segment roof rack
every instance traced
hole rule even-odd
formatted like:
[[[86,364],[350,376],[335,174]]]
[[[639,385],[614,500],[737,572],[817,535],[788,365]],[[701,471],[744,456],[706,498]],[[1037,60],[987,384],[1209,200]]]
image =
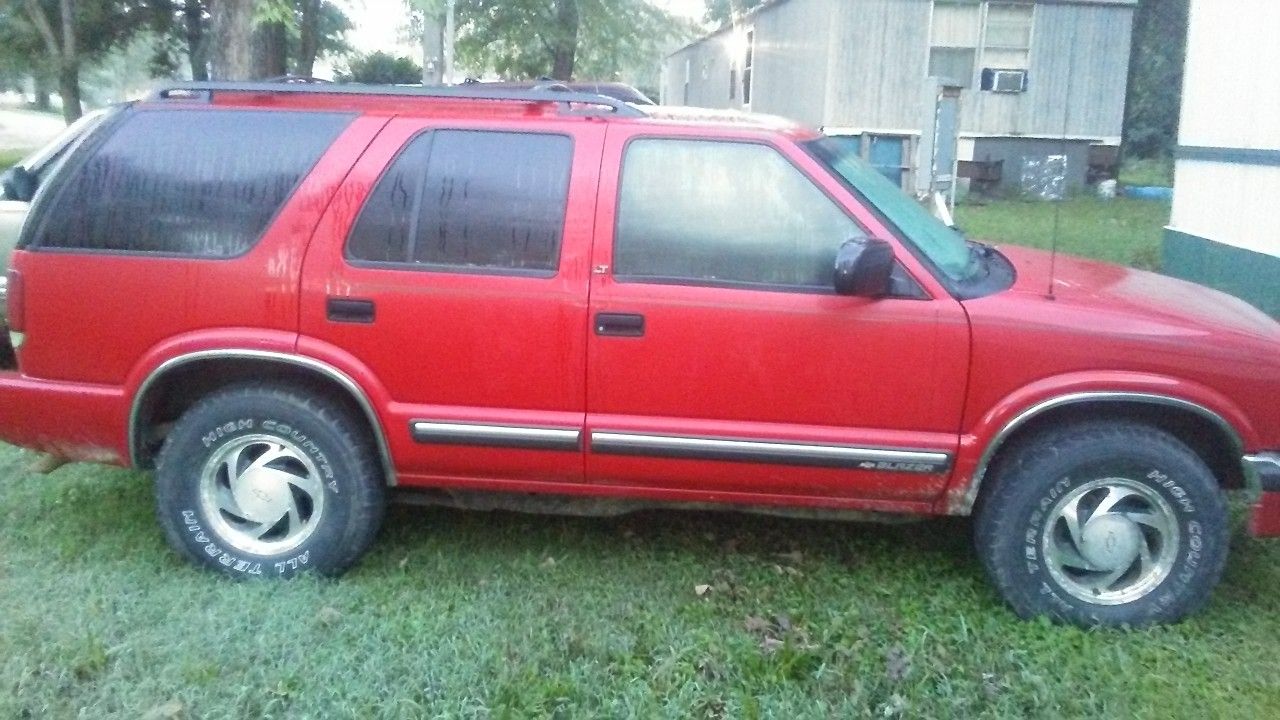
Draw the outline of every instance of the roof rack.
[[[422,98],[501,101],[535,103],[558,103],[566,112],[572,112],[571,105],[583,105],[608,108],[618,117],[644,117],[645,113],[637,108],[617,99],[602,95],[558,89],[553,85],[528,89],[485,89],[483,84],[463,86],[434,86],[426,87],[291,82],[182,82],[164,84],[157,87],[149,100],[190,99],[201,96],[207,99],[217,92],[244,93],[328,95],[367,95]]]

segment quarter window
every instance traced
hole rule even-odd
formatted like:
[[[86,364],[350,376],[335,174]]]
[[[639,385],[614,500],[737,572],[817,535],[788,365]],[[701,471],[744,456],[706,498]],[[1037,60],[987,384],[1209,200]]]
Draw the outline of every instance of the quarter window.
[[[572,140],[564,135],[444,130],[421,135],[412,140],[378,181],[348,239],[346,254],[351,260],[405,264],[426,268],[553,273],[558,266],[572,156]]]
[[[208,257],[232,257],[250,250],[314,164],[352,119],[346,114],[223,110],[144,110],[129,116],[82,164],[59,191],[34,239],[37,247]]]
[[[688,282],[711,285],[748,285],[830,290],[836,251],[844,241],[863,233],[845,212],[773,148],[760,144],[666,139],[644,139],[631,142],[624,158],[615,245],[615,273],[621,280],[659,282]]]

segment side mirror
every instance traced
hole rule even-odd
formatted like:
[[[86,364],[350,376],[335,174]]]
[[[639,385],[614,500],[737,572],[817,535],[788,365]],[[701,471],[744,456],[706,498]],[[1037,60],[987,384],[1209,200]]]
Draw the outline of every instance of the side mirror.
[[[14,166],[0,175],[0,187],[3,191],[4,199],[25,202],[30,202],[36,191],[38,180],[35,175],[22,166]]]
[[[894,253],[891,245],[882,239],[861,237],[846,241],[838,250],[834,268],[834,287],[837,294],[850,296],[879,297],[887,294],[890,288],[894,261]]]

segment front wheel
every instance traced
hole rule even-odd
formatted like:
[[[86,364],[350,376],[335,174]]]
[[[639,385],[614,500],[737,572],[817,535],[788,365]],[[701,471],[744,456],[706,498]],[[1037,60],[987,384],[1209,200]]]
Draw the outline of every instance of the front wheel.
[[[354,563],[370,544],[380,524],[384,503],[383,478],[362,429],[340,408],[296,388],[246,384],[220,391],[198,402],[175,424],[160,454],[156,476],[158,516],[171,545],[195,564],[236,577],[288,577],[307,571],[336,576]]]
[[[990,577],[1008,603],[1022,617],[1042,616],[1083,626],[1137,626],[1178,621],[1203,606],[1221,576],[1228,550],[1228,515],[1223,495],[1212,473],[1195,453],[1166,432],[1148,426],[1118,422],[1097,422],[1063,427],[1031,437],[1000,458],[979,506],[975,524],[976,547]]]

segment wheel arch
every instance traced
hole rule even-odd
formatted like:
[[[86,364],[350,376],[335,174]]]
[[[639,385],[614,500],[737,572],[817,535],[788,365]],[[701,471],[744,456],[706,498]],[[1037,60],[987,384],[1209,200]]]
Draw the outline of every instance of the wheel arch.
[[[953,514],[970,514],[982,491],[987,474],[998,461],[1001,450],[1049,425],[1093,419],[1131,420],[1151,425],[1166,431],[1184,443],[1204,461],[1225,489],[1245,488],[1249,482],[1243,462],[1246,444],[1241,431],[1217,411],[1200,403],[1177,397],[1148,392],[1084,391],[1054,396],[1026,407],[1005,422],[986,444],[967,485],[958,489],[950,498],[948,511]]]
[[[328,363],[310,357],[276,351],[245,349],[205,349],[173,357],[161,363],[142,380],[131,401],[127,432],[131,466],[142,469],[153,469],[155,457],[168,425],[182,413],[211,392],[239,381],[273,379],[294,383],[326,394],[363,420],[369,439],[377,449],[387,485],[396,485],[395,468],[382,424],[368,395],[352,376]]]

